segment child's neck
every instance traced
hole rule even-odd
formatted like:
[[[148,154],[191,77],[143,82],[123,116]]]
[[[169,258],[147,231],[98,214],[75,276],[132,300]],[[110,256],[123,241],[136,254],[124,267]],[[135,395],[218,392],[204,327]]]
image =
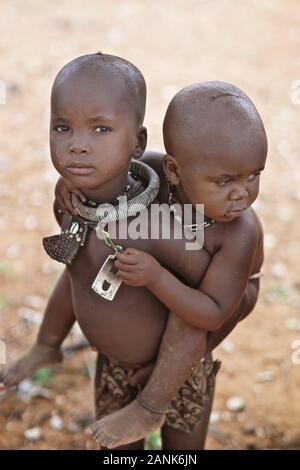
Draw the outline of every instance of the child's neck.
[[[121,194],[123,193],[128,183],[128,169],[121,173],[113,179],[105,183],[99,187],[91,189],[83,189],[83,192],[86,197],[91,200],[98,204],[109,203],[117,198]]]
[[[184,204],[191,204],[190,200],[187,197],[185,193],[181,187],[179,186],[176,187],[176,192],[175,197],[176,203],[180,204],[182,207],[183,209]],[[196,209],[193,205],[192,214],[192,221],[188,223],[190,223],[194,224],[197,223],[196,210]],[[212,220],[204,214],[204,222],[208,222]],[[182,213],[183,213],[184,216],[184,210]]]

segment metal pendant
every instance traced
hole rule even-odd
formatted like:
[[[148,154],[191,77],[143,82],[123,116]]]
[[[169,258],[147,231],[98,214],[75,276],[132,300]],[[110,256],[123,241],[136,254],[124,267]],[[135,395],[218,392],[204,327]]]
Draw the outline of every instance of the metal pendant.
[[[114,262],[116,257],[114,253],[114,255],[109,255],[98,273],[92,285],[92,289],[98,294],[104,298],[108,300],[113,300],[122,282],[122,280],[117,277],[112,271],[114,269]]]

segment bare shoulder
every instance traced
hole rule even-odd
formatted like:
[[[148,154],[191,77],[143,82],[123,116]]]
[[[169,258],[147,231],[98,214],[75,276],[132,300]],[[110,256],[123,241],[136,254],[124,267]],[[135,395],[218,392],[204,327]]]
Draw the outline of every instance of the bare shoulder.
[[[258,237],[259,232],[259,228],[260,224],[259,219],[255,211],[252,207],[251,207],[244,211],[241,215],[241,216],[237,218],[235,222],[238,222],[239,226],[239,228],[242,228],[249,231],[249,234],[255,233]]]
[[[255,250],[263,236],[262,227],[257,215],[253,209],[249,208],[236,219],[223,225],[222,229],[221,238],[219,238],[220,246],[224,247],[226,246],[231,248],[240,252],[247,250]]]

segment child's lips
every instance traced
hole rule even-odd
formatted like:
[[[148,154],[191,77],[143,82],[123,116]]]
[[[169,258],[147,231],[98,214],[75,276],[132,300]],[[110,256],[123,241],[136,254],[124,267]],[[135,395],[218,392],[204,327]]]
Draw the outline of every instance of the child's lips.
[[[95,171],[95,168],[86,166],[69,166],[66,168],[68,172],[74,175],[89,175]]]
[[[247,208],[243,208],[241,209],[234,210],[228,211],[226,211],[225,214],[227,216],[233,217],[237,217]]]

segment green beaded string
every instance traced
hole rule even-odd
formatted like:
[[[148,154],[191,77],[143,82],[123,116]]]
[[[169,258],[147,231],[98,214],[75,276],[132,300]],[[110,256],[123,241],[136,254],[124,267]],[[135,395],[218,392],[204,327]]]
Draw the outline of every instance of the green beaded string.
[[[120,245],[116,244],[112,241],[110,237],[109,232],[103,229],[102,232],[102,233],[104,236],[104,241],[107,246],[111,248],[116,252],[121,252],[123,251],[123,247]]]

